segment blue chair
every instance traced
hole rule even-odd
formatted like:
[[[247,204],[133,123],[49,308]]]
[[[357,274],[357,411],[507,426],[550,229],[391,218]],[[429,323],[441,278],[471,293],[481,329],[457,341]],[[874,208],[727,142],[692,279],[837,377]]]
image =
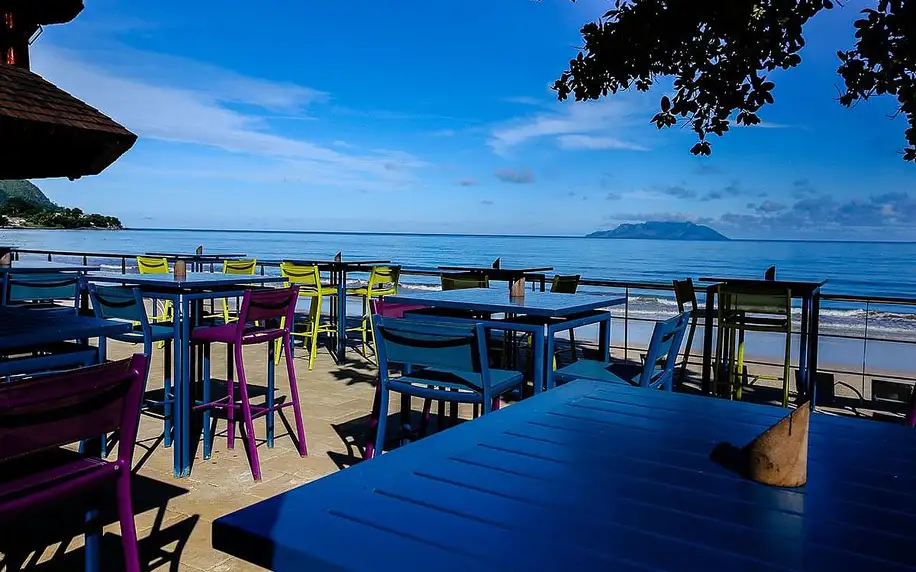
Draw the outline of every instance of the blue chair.
[[[131,322],[133,330],[110,336],[110,339],[133,344],[143,344],[143,352],[147,357],[146,373],[143,384],[143,393],[145,397],[153,344],[164,343],[164,355],[163,396],[162,400],[145,399],[145,407],[162,407],[164,422],[164,446],[169,447],[172,442],[172,406],[174,402],[171,375],[172,350],[171,345],[174,335],[173,325],[160,322],[151,324],[139,289],[119,286],[99,286],[95,284],[89,284],[88,289],[93,311],[98,318]]]
[[[8,304],[41,308],[67,308],[77,313],[79,306],[80,284],[79,275],[72,273],[49,273],[47,274],[10,274],[7,278],[5,286],[5,293]],[[68,306],[60,306],[56,302],[64,302]]]
[[[50,310],[75,313],[78,311],[80,290],[79,275],[71,273],[50,273],[46,274],[11,274],[6,276],[3,283],[3,295],[10,306],[33,308],[37,311]],[[42,374],[64,371],[70,369],[92,365],[98,362],[98,350],[81,341],[73,341],[9,350],[0,358],[0,376],[9,382],[13,376]]]
[[[482,405],[483,415],[499,408],[499,396],[521,387],[524,377],[521,372],[506,370],[490,369],[488,364],[486,336],[482,325],[475,323],[458,325],[400,318],[384,318],[377,315],[374,326],[379,368],[379,380],[370,427],[376,427],[375,443],[366,446],[366,458],[370,458],[383,450],[390,391],[427,400],[437,400],[456,404],[463,403]],[[392,378],[389,369],[394,364],[401,366],[402,375]]]
[[[579,379],[588,379],[649,388],[659,388],[669,391],[673,390],[673,374],[681,344],[689,321],[689,313],[685,312],[665,321],[657,323],[654,329],[647,353],[642,366],[625,362],[587,360],[581,359],[555,372],[554,377],[557,384]]]

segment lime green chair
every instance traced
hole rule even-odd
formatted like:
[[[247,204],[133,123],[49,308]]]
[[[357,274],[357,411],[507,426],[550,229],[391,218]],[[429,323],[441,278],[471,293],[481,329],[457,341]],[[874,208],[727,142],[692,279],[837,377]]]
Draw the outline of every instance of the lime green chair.
[[[361,332],[363,347],[363,354],[367,356],[367,350],[371,334],[374,330],[371,301],[385,296],[397,294],[401,269],[400,266],[374,266],[371,270],[368,282],[366,287],[347,289],[347,294],[362,297],[362,319],[359,327],[353,329]]]
[[[154,257],[136,256],[139,274],[168,274],[170,271],[168,261],[165,257]],[[172,322],[174,319],[174,309],[173,302],[169,300],[156,300],[154,303],[157,310],[151,318],[151,323]],[[164,347],[164,342],[159,341],[156,346],[160,349]]]
[[[440,274],[440,282],[442,290],[453,290],[475,288],[489,288],[489,280],[486,275],[478,273],[450,273],[450,274]]]
[[[743,386],[747,376],[744,370],[745,332],[780,333],[785,335],[785,350],[783,370],[782,406],[788,407],[791,370],[792,315],[791,290],[781,286],[740,286],[725,284],[719,290],[718,318],[719,330],[716,347],[715,390],[721,392],[724,385],[730,399],[741,399]],[[779,380],[776,376],[761,376],[755,378]]]
[[[305,331],[295,332],[293,323],[290,335],[304,338],[309,348],[309,370],[313,370],[317,347],[318,337],[320,333],[333,334],[336,330],[333,324],[321,324],[321,311],[324,298],[337,296],[337,287],[322,282],[319,267],[312,265],[300,265],[289,262],[283,262],[280,267],[281,275],[288,279],[287,285],[299,285],[299,297],[308,297],[310,302],[308,317]],[[279,363],[282,347],[278,340],[275,360]],[[281,328],[286,324],[281,324]]]
[[[223,260],[223,274],[252,276],[256,274],[257,259],[242,259],[238,260]],[[229,299],[225,298],[221,300],[222,304],[222,316],[225,324],[227,324],[238,319],[232,316],[229,309]]]

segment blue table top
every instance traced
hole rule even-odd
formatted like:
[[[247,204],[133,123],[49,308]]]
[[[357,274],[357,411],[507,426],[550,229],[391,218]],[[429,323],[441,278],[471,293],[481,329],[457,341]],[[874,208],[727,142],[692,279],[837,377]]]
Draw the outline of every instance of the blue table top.
[[[106,336],[123,332],[131,328],[131,324],[121,321],[113,321],[78,315],[69,309],[33,309],[10,307],[2,307],[0,311],[0,353],[13,349],[22,348],[70,340]]]
[[[57,272],[78,272],[82,273],[101,270],[99,265],[91,265],[73,264],[35,260],[28,260],[24,261],[13,261],[10,266],[0,266],[0,274],[50,273]]]
[[[286,278],[276,276],[238,275],[203,272],[189,272],[185,278],[176,280],[173,274],[132,274],[110,273],[91,273],[86,276],[86,281],[102,283],[113,283],[155,288],[162,290],[195,290],[259,284],[278,283],[286,283]]]
[[[797,489],[780,489],[751,482],[710,461],[710,451],[722,440],[742,446],[786,413],[779,408],[579,380],[222,517],[213,523],[213,547],[275,571],[365,571],[433,569],[444,572],[595,570],[766,571],[912,570],[916,519],[916,432],[903,426],[813,414],[810,427],[808,485]]]
[[[444,291],[410,292],[406,294],[403,290],[398,295],[385,297],[391,303],[419,304],[447,309],[468,310],[483,312],[498,313],[502,312],[544,317],[563,317],[608,307],[624,304],[626,298],[619,297],[576,294],[565,294],[541,292],[526,292],[524,298],[512,298],[505,288],[472,288]]]

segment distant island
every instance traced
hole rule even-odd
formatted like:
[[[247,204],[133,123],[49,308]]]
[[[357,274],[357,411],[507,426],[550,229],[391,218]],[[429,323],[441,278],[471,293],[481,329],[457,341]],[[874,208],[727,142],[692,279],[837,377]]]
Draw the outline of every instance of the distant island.
[[[122,224],[118,218],[99,214],[88,214],[77,208],[65,208],[54,204],[35,184],[25,180],[0,180],[0,226],[10,228],[105,229],[122,229]]]
[[[673,240],[690,241],[726,241],[730,239],[722,234],[706,226],[688,222],[649,221],[644,223],[630,224],[621,224],[614,229],[594,232],[587,235],[588,238],[641,239]]]

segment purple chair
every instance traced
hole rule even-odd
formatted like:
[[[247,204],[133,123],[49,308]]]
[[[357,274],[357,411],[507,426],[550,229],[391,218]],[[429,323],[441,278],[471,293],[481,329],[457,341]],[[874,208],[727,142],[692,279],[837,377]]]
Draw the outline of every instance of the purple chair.
[[[42,511],[52,518],[55,510],[64,499],[84,499],[90,492],[114,484],[126,571],[139,572],[138,550],[131,496],[131,465],[138,424],[146,365],[146,356],[137,353],[133,358],[58,374],[0,384],[0,530],[26,519],[35,519]],[[75,442],[96,439],[100,435],[119,430],[120,434],[118,457],[114,462],[59,447]],[[87,562],[91,557],[90,540],[96,540],[87,532]]]
[[[228,421],[227,439],[229,449],[234,448],[235,432],[235,410],[241,410],[249,462],[254,480],[261,480],[261,476],[253,420],[261,416],[267,416],[267,442],[269,447],[273,447],[274,413],[284,407],[293,406],[298,440],[298,450],[301,456],[306,456],[307,449],[291,346],[290,328],[293,322],[299,287],[293,287],[278,289],[249,290],[245,292],[237,321],[221,325],[194,329],[191,336],[192,342],[204,344],[203,401],[193,409],[204,411],[203,430],[204,459],[210,458],[212,446],[211,409],[226,409]],[[251,405],[249,390],[243,362],[242,346],[266,343],[268,350],[268,387],[265,406]],[[227,396],[216,400],[210,398],[210,343],[226,343],[233,355],[227,365]],[[291,403],[275,404],[274,377],[273,373],[275,342],[282,339],[290,385]],[[236,401],[232,371],[233,363],[237,369],[240,400]],[[278,327],[270,325],[278,321],[284,325]]]

